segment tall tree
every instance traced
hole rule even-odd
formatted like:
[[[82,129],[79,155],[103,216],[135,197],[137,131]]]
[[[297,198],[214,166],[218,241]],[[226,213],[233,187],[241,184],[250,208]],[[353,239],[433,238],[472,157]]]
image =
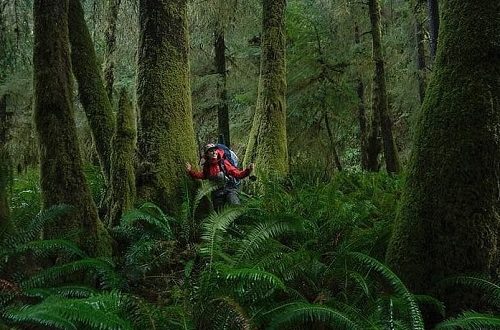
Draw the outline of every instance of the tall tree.
[[[424,99],[426,86],[426,74],[427,66],[426,68],[425,47],[425,37],[424,35],[425,33],[422,20],[421,15],[422,2],[419,0],[411,2],[414,25],[415,35],[416,55],[417,73],[418,89],[419,93],[420,103],[422,103]]]
[[[118,16],[121,0],[106,0],[106,17],[105,40],[105,46],[103,70],[105,89],[109,100],[112,104],[113,98],[114,73],[116,58],[115,60],[116,44],[116,37]]]
[[[46,232],[46,237],[60,237],[76,232],[75,242],[91,255],[111,254],[108,243],[109,237],[98,217],[96,208],[83,172],[83,166],[76,134],[76,128],[72,106],[72,84],[69,48],[68,23],[68,1],[54,0],[34,0],[34,48],[33,52],[34,76],[34,114],[40,152],[42,202],[44,208],[63,203],[75,207],[71,213],[60,218],[58,222],[50,226]]]
[[[285,35],[284,20],[286,5],[286,0],[262,0],[263,10],[261,56],[260,72],[257,103],[252,126],[246,151],[244,163],[255,162],[257,174],[285,176],[288,172],[288,160],[286,126],[286,98]]]
[[[382,53],[382,42],[380,6],[379,0],[369,0],[369,13],[372,31],[373,58],[375,71],[374,75],[372,99],[373,116],[378,117],[382,139],[384,155],[386,166],[386,170],[391,173],[396,173],[400,171],[400,167],[397,150],[393,137],[391,120],[389,112],[386,83],[384,59]]]
[[[111,197],[108,208],[109,212],[109,217],[107,222],[110,227],[118,225],[122,214],[132,208],[135,198],[136,191],[135,186],[135,171],[133,162],[135,150],[136,135],[136,118],[133,105],[125,89],[120,92],[116,128],[112,143],[113,149],[112,154],[111,181],[110,179]]]
[[[220,26],[217,26],[214,33],[215,66],[218,77],[217,82],[218,114],[218,134],[223,137],[223,142],[230,147],[230,138],[229,115],[228,106],[227,83],[227,76],[225,47],[225,38],[224,27]]]
[[[114,129],[114,116],[111,104],[106,93],[103,81],[97,60],[93,43],[84,17],[84,13],[81,5],[80,0],[69,0],[69,34],[71,45],[71,53],[72,69],[78,84],[79,97],[87,117],[101,166],[106,182],[109,182],[111,147],[111,140]]]
[[[139,144],[141,171],[137,187],[139,197],[155,201],[163,208],[173,210],[177,209],[181,194],[182,181],[185,177],[184,165],[186,161],[194,162],[196,158],[196,151],[192,115],[189,74],[188,51],[189,47],[188,38],[186,0],[139,0],[139,19],[140,33],[138,63],[138,87],[137,92],[140,117]]]
[[[487,0],[443,0],[442,5],[442,21],[439,45],[433,72],[419,119],[401,206],[387,254],[387,261],[415,293],[435,293],[437,282],[443,278],[466,273],[481,273],[487,276],[496,270],[498,253],[500,174],[500,44],[497,39],[500,34],[500,2]],[[469,292],[455,290],[440,297],[452,313],[468,304],[471,297]]]
[[[8,196],[8,187],[11,180],[12,171],[10,157],[7,144],[9,127],[9,115],[7,111],[6,95],[1,95],[0,98],[0,238],[2,237],[3,233],[9,230],[10,226],[10,212]],[[0,82],[3,80],[0,76]]]

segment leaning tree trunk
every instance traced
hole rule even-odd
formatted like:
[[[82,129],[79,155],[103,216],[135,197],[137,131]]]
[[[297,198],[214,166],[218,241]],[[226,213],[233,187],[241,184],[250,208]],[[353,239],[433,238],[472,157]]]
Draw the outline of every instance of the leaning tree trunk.
[[[84,18],[84,13],[81,5],[80,0],[69,0],[69,34],[71,45],[71,59],[73,72],[78,83],[79,97],[87,117],[99,159],[106,183],[109,182],[111,147],[111,140],[114,129],[114,117],[111,104],[106,93],[100,71],[91,37]]]
[[[140,0],[139,7],[140,34],[138,64],[138,88],[137,92],[140,118],[139,140],[140,172],[138,179],[138,197],[156,202],[164,209],[175,210],[179,208],[185,176],[184,164],[188,161],[195,162],[196,158],[195,138],[192,119],[188,55],[187,0]]]
[[[500,33],[500,2],[488,0],[443,0],[440,39],[432,76],[419,119],[401,207],[387,255],[387,261],[414,293],[437,294],[438,298],[446,303],[447,310],[454,313],[463,308],[471,308],[468,292],[458,289],[441,296],[436,290],[438,281],[455,275],[472,273],[488,275],[493,272],[498,255],[500,173],[500,45],[497,40]]]
[[[115,63],[116,41],[116,37],[117,23],[120,4],[122,0],[107,0],[106,3],[107,6],[106,11],[105,45],[103,70],[105,89],[109,99],[110,103],[113,103],[113,95],[114,75]]]
[[[369,0],[369,11],[372,30],[373,50],[373,57],[375,68],[372,99],[373,113],[377,113],[380,121],[380,130],[382,138],[384,155],[387,173],[396,173],[400,171],[399,161],[397,151],[392,132],[392,125],[389,113],[384,63],[382,52],[381,36],[380,9],[379,0]]]
[[[33,53],[34,75],[34,116],[40,151],[41,174],[40,172],[43,209],[58,204],[68,204],[73,206],[73,210],[68,214],[60,218],[58,222],[49,226],[45,233],[47,238],[57,238],[76,233],[74,237],[75,242],[91,255],[110,254],[109,237],[98,217],[96,208],[83,172],[83,166],[76,133],[76,128],[72,106],[72,82],[69,52],[68,21],[68,2],[59,0],[34,0],[34,49]]]
[[[113,149],[112,156],[111,179],[110,183],[111,191],[111,198],[108,208],[109,212],[108,225],[111,227],[118,225],[121,217],[124,213],[133,207],[136,192],[135,185],[135,171],[132,160],[134,160],[136,136],[136,118],[134,108],[125,89],[123,89],[120,93],[116,128],[112,143]]]
[[[0,98],[0,239],[3,237],[4,233],[9,231],[11,229],[10,218],[10,211],[8,199],[8,187],[12,177],[12,171],[10,157],[7,145],[9,126],[9,116],[7,112],[6,96],[2,95]]]
[[[255,162],[257,175],[266,176],[270,175],[282,177],[288,173],[288,160],[286,126],[286,101],[285,97],[286,89],[285,44],[285,34],[284,19],[286,4],[286,0],[263,0],[263,27],[261,63],[257,103],[245,156],[245,164]]]
[[[215,49],[215,62],[216,72],[218,76],[217,83],[218,113],[218,135],[223,137],[223,143],[230,147],[230,139],[229,116],[228,108],[227,85],[226,65],[225,50],[225,38],[223,28],[219,27],[215,32],[214,51]]]

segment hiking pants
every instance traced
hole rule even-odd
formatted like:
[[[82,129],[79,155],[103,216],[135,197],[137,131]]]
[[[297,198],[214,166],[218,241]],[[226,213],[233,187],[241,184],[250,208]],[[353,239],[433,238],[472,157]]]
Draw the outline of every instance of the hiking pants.
[[[239,205],[240,201],[238,195],[237,188],[224,187],[216,190],[212,193],[212,199],[214,207],[215,210],[219,210],[221,208],[226,204],[233,205]]]

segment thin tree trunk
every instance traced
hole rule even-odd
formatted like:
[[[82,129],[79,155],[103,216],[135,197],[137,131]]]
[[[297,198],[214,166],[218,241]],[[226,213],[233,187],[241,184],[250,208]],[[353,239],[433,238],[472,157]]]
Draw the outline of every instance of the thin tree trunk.
[[[11,229],[9,201],[8,196],[8,189],[12,176],[12,170],[9,152],[7,146],[9,131],[9,116],[7,112],[6,95],[2,95],[0,98],[0,238]]]
[[[103,68],[103,72],[105,88],[110,103],[113,103],[113,93],[114,77],[116,44],[116,36],[117,22],[120,4],[122,0],[107,0],[106,17],[105,40],[104,63]]]
[[[71,59],[73,72],[78,83],[79,96],[88,120],[104,177],[107,185],[109,182],[111,147],[111,140],[115,125],[115,121],[112,107],[105,90],[91,37],[84,18],[84,13],[81,5],[80,0],[69,0],[69,34],[71,45]]]
[[[58,222],[50,225],[45,232],[47,238],[59,238],[76,232],[73,240],[90,255],[111,255],[109,237],[98,217],[96,207],[83,172],[83,166],[79,148],[72,104],[72,82],[69,49],[68,24],[68,2],[59,0],[34,0],[34,49],[33,53],[34,71],[34,116],[40,152],[41,174],[40,172],[43,209],[59,204],[69,204],[74,209],[68,214],[59,218]]]
[[[429,21],[430,43],[430,49],[431,59],[433,60],[436,54],[438,40],[439,26],[439,9],[438,0],[427,0],[429,17]]]
[[[422,104],[425,96],[426,82],[426,68],[425,49],[425,45],[424,30],[421,18],[420,11],[421,5],[418,3],[414,5],[413,15],[414,19],[415,33],[416,53],[417,75],[418,86],[420,102]]]
[[[464,274],[482,274],[490,276],[498,265],[499,205],[498,201],[500,182],[500,46],[497,39],[500,34],[500,2],[488,0],[443,0],[439,50],[434,65],[434,70],[420,114],[410,163],[399,214],[387,254],[387,261],[415,294],[432,294],[445,303],[448,317],[462,310],[481,309],[481,297],[469,291],[454,287],[449,291],[437,291],[438,283],[442,279]]]
[[[380,10],[379,0],[369,0],[369,8],[372,31],[373,49],[373,58],[375,65],[374,81],[372,99],[373,113],[377,113],[380,121],[381,134],[382,138],[384,155],[387,173],[398,173],[400,168],[397,151],[393,136],[391,120],[389,114],[384,63],[382,52],[381,35]]]
[[[337,151],[335,142],[331,128],[330,122],[328,116],[326,112],[324,112],[323,117],[324,115],[324,120],[327,131],[328,136],[329,138],[332,156],[336,167],[338,171],[342,171],[342,167],[339,156]]]
[[[257,102],[252,128],[250,134],[245,156],[245,165],[255,161],[257,175],[284,177],[288,172],[288,159],[286,129],[286,78],[285,55],[285,40],[284,19],[286,4],[286,0],[263,0],[263,27],[261,64]]]
[[[220,28],[216,29],[214,46],[215,52],[215,62],[216,72],[218,76],[217,83],[218,111],[218,130],[219,136],[222,136],[225,144],[230,146],[230,138],[229,117],[228,108],[227,85],[225,50],[225,40],[224,31]]]
[[[362,77],[358,72],[356,81],[357,81],[356,91],[358,96],[358,111],[357,115],[358,119],[360,133],[359,137],[360,143],[360,148],[361,168],[364,170],[370,170],[369,165],[369,161],[367,141],[367,125],[366,112],[364,90],[364,85]],[[359,27],[356,22],[355,27],[355,41],[356,45],[360,45],[360,36]],[[374,166],[374,167],[378,169],[378,160]],[[378,158],[378,152],[375,158],[376,161]]]
[[[135,198],[136,191],[135,184],[135,172],[132,160],[134,158],[136,138],[136,118],[133,105],[125,89],[120,92],[119,103],[116,128],[112,143],[113,149],[112,155],[111,180],[110,184],[112,193],[110,204],[108,208],[110,213],[107,223],[111,227],[119,225],[120,218],[124,213],[132,208]]]
[[[139,142],[140,167],[137,191],[139,197],[153,201],[166,210],[174,211],[179,209],[183,195],[182,191],[186,177],[184,167],[185,162],[195,163],[196,157],[195,137],[192,119],[191,94],[189,77],[187,11],[187,0],[139,0],[139,17],[140,31],[138,65],[138,84],[137,94],[140,117]]]

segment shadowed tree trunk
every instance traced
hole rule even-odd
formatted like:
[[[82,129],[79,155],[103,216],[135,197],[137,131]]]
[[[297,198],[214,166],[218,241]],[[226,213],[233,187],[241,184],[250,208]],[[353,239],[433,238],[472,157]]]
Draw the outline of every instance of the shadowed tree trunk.
[[[413,14],[415,33],[416,55],[417,72],[417,76],[419,95],[420,103],[422,103],[424,99],[426,86],[426,69],[425,48],[425,44],[424,29],[421,16],[421,4],[418,0],[417,3],[412,2],[413,9]]]
[[[473,296],[468,292],[455,289],[443,294],[436,290],[438,281],[451,276],[470,273],[487,275],[494,273],[498,258],[499,208],[498,200],[500,181],[500,45],[497,40],[500,33],[500,2],[487,0],[443,0],[439,46],[432,76],[419,119],[401,206],[387,254],[387,261],[413,292],[435,295],[446,304],[447,311],[454,314],[461,309],[479,308],[479,296]]]
[[[140,173],[138,177],[138,196],[155,202],[163,208],[169,210],[177,210],[180,205],[183,183],[186,178],[184,165],[187,161],[194,163],[196,159],[196,151],[192,116],[188,57],[187,0],[139,0],[139,16],[140,32],[138,66],[138,88],[137,92],[140,117],[139,141],[140,163]]]
[[[79,97],[87,117],[99,159],[106,183],[109,183],[111,147],[111,140],[114,129],[114,117],[111,104],[107,96],[96,57],[93,43],[84,18],[84,15],[80,0],[69,0],[69,33],[71,45],[71,53],[72,69],[78,84]]]
[[[286,88],[285,45],[284,17],[286,4],[286,0],[263,0],[263,33],[261,46],[262,50],[257,104],[245,156],[245,165],[255,161],[257,175],[276,175],[283,178],[288,172],[288,160],[286,126],[286,102],[285,98]]]
[[[427,0],[428,7],[429,21],[430,46],[430,52],[432,61],[436,54],[438,40],[439,28],[439,11],[438,0]]]
[[[58,238],[70,234],[78,245],[91,255],[111,255],[109,237],[98,217],[96,208],[83,172],[83,166],[77,139],[74,115],[71,103],[72,97],[71,70],[69,54],[68,19],[68,2],[59,0],[34,0],[34,49],[33,53],[34,73],[34,116],[40,151],[40,177],[43,208],[48,208],[57,204],[68,204],[74,207],[73,211],[62,217],[55,223],[48,226],[45,235],[49,238]]]
[[[332,156],[335,165],[338,171],[342,171],[342,166],[338,154],[333,134],[328,116],[326,110],[323,115],[323,120],[324,118],[325,125],[329,139]]]
[[[216,71],[218,76],[217,85],[218,111],[218,130],[219,136],[222,136],[226,145],[230,147],[230,136],[229,119],[227,89],[226,67],[225,50],[225,38],[223,28],[217,28],[215,34],[215,40],[214,44],[215,52],[215,63]]]
[[[110,103],[113,103],[113,96],[114,74],[115,62],[116,40],[116,36],[117,22],[120,4],[122,0],[106,0],[106,17],[105,40],[104,62],[103,67],[103,72],[105,88]]]
[[[380,9],[379,0],[369,0],[369,11],[372,30],[373,50],[373,58],[375,66],[372,99],[373,114],[378,116],[383,145],[383,149],[387,172],[392,173],[396,173],[400,171],[400,166],[396,147],[393,136],[391,118],[390,120],[387,95],[384,62],[382,52],[381,36]]]
[[[136,192],[135,185],[135,176],[133,162],[135,150],[136,134],[136,118],[134,108],[125,89],[120,92],[119,103],[116,128],[112,143],[113,148],[112,155],[111,179],[110,184],[112,193],[109,208],[108,226],[112,227],[118,225],[121,217],[124,213],[133,207]]]
[[[10,230],[10,211],[8,199],[8,190],[9,184],[12,178],[12,170],[9,152],[7,147],[9,126],[9,116],[7,112],[6,96],[3,94],[0,98],[0,238],[2,238],[4,233]],[[0,76],[0,81],[2,80]]]

